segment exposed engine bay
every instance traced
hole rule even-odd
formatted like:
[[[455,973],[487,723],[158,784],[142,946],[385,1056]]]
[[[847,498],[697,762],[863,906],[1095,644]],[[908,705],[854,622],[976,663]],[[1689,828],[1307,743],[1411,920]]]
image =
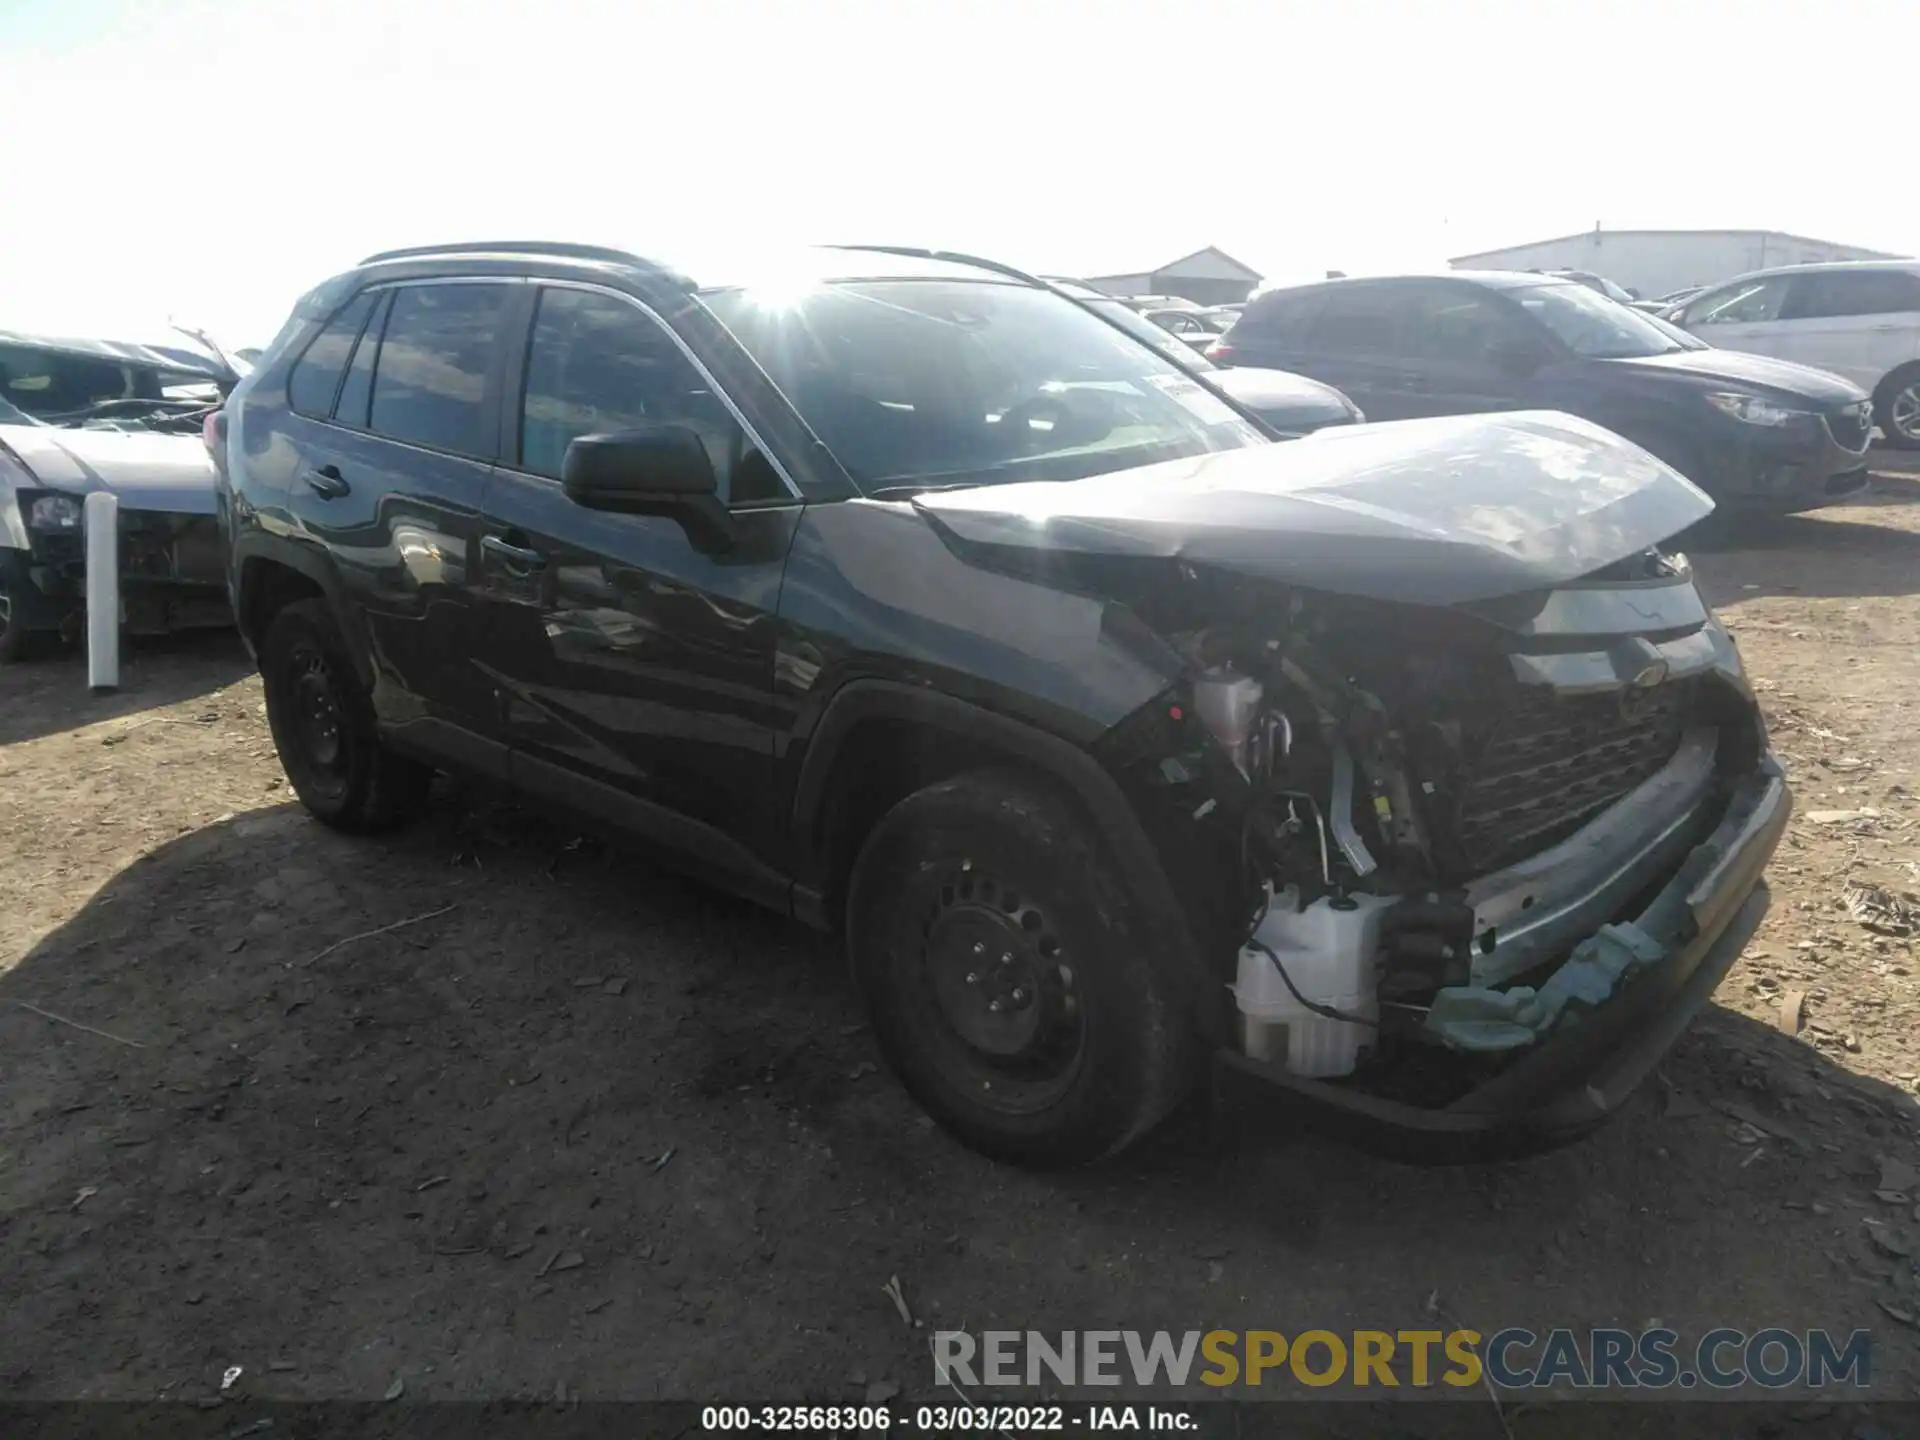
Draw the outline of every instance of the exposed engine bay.
[[[1452,1062],[1464,1083],[1570,1025],[1683,938],[1685,915],[1663,936],[1625,924],[1667,882],[1723,810],[1731,776],[1754,765],[1765,742],[1731,642],[1694,590],[1685,558],[1649,550],[1563,589],[1453,607],[1417,606],[1309,591],[1191,566],[1130,613],[1179,654],[1185,682],[1113,735],[1114,761],[1154,813],[1166,860],[1233,996],[1240,1051],[1306,1077],[1366,1076],[1398,1090],[1410,1062],[1430,1096],[1432,1061]]]

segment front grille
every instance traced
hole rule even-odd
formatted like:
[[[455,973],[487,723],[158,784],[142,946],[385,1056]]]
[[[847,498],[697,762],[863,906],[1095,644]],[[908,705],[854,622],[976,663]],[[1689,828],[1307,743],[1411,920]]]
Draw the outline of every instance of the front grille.
[[[1850,451],[1861,452],[1867,448],[1873,423],[1870,402],[1862,402],[1834,411],[1827,412],[1824,418],[1830,433],[1838,445]]]
[[[224,555],[216,517],[124,510],[119,511],[118,540],[119,569],[123,578],[224,584]],[[43,533],[33,535],[31,553],[35,564],[47,566],[74,583],[83,585],[86,567],[84,535],[71,532]]]
[[[1564,698],[1546,692],[1525,694],[1494,725],[1450,780],[1451,840],[1448,869],[1460,875],[1481,875],[1550,846],[1660,770],[1678,750],[1686,719],[1688,683],[1678,682],[1647,690]]]

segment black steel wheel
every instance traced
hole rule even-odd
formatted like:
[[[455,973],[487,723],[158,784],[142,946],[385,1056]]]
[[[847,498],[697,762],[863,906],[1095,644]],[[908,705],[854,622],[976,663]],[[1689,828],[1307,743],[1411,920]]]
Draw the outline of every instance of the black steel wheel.
[[[945,1061],[977,1082],[983,1101],[1012,1113],[1031,1113],[1057,1101],[1071,1085],[1085,1054],[1085,1015],[1072,960],[1045,910],[992,868],[974,870],[958,859],[922,872],[914,889],[925,910],[916,948],[924,976],[910,993],[932,1007],[924,1028],[949,1052]]]
[[[1070,807],[1013,776],[978,771],[928,787],[905,799],[879,821],[863,847],[848,888],[848,924],[851,953],[883,1053],[908,1089],[934,1117],[973,1147],[998,1158],[1038,1165],[1084,1162],[1115,1152],[1145,1132],[1174,1106],[1187,1088],[1193,1036],[1172,987],[1144,940],[1145,929],[1105,853]]]
[[[391,752],[380,739],[369,698],[353,667],[325,602],[306,599],[287,606],[274,616],[262,648],[262,669],[269,723],[281,762],[298,797],[317,818],[346,831],[374,831],[394,826],[419,809],[431,781],[431,771],[412,760]]]

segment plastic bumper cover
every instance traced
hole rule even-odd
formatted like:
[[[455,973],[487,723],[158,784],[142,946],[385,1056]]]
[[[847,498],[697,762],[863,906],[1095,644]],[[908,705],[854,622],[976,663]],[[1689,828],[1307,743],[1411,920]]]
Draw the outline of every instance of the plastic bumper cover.
[[[1349,1086],[1309,1080],[1225,1049],[1215,1052],[1216,1096],[1253,1117],[1306,1126],[1367,1149],[1409,1160],[1441,1163],[1513,1158],[1562,1145],[1593,1130],[1613,1114],[1671,1049],[1732,967],[1766,913],[1770,897],[1761,877],[1791,815],[1791,794],[1771,754],[1735,791],[1719,824],[1691,853],[1634,922],[1658,931],[1665,916],[1681,915],[1690,934],[1575,1026],[1545,1040],[1447,1108],[1431,1109],[1376,1097]]]

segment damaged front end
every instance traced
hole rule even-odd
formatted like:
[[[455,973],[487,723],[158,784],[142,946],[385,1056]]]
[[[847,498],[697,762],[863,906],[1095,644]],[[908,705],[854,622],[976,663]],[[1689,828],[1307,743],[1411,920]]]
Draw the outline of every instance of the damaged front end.
[[[21,635],[78,636],[85,627],[86,595],[85,498],[98,489],[118,498],[117,547],[122,626],[135,635],[231,625],[211,463],[198,437],[129,432],[0,426],[0,600],[5,602],[0,628]]]
[[[1230,1000],[1217,1026],[1222,1079],[1352,1137],[1359,1130],[1411,1157],[1462,1158],[1528,1151],[1581,1133],[1604,1118],[1659,1059],[1732,962],[1765,906],[1754,890],[1788,817],[1789,797],[1732,641],[1701,600],[1683,558],[1652,549],[1552,589],[1441,608],[1331,595],[1191,564],[1135,590],[1122,619],[1178,652],[1184,679],[1108,736],[1103,757],[1143,814]]]
[[[971,561],[1109,599],[1105,637],[1170,684],[1104,734],[1098,748],[1154,837],[1205,959],[1196,1005],[1228,1083],[1251,1083],[1263,1111],[1287,1110],[1415,1155],[1449,1158],[1523,1151],[1578,1133],[1603,1119],[1663,1055],[1727,969],[1766,906],[1760,875],[1787,821],[1790,799],[1732,641],[1702,601],[1684,559],[1660,547],[1711,512],[1711,500],[1654,456],[1605,429],[1549,411],[1351,426],[1304,439],[1058,485],[980,487],[916,502],[958,552]]]

